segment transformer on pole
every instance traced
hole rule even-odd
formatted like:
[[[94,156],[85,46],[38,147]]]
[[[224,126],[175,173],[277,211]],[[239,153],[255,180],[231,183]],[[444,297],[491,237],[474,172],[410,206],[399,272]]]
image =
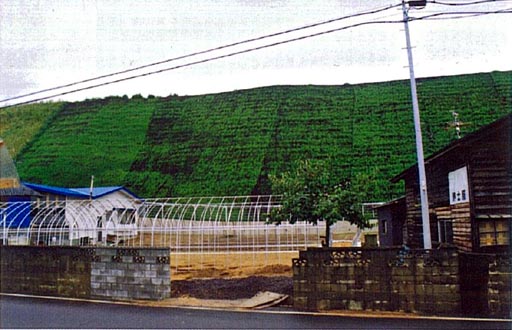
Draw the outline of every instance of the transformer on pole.
[[[423,243],[424,249],[431,249],[432,247],[430,230],[429,209],[427,189],[427,183],[425,171],[422,137],[419,109],[417,97],[416,84],[414,73],[413,62],[408,22],[409,18],[408,13],[408,9],[417,7],[422,8],[426,6],[426,1],[408,1],[409,8],[406,6],[405,0],[402,0],[402,7],[406,41],[406,45],[408,57],[411,91],[413,110],[415,131],[416,147],[418,164],[419,186],[421,206],[423,237]]]

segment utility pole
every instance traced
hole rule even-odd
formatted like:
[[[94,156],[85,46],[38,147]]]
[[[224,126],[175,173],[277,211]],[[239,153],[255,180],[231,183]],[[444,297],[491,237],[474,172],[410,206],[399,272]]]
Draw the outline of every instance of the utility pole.
[[[406,45],[408,57],[411,91],[413,110],[415,131],[416,147],[418,164],[419,180],[419,185],[421,205],[423,236],[423,243],[424,249],[432,249],[429,216],[429,209],[427,189],[427,183],[425,171],[422,137],[419,109],[417,97],[416,84],[414,73],[413,62],[409,30],[408,21],[409,20],[408,11],[411,7],[422,7],[426,6],[426,1],[408,1],[409,8],[408,9],[405,0],[402,0],[402,7],[406,41]]]

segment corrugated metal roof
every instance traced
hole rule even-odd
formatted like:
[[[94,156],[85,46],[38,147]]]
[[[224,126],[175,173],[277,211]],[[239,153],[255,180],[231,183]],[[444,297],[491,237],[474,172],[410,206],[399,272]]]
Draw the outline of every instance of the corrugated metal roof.
[[[46,193],[63,196],[83,198],[90,198],[90,188],[72,188],[58,187],[38,184],[28,183],[24,182],[23,184],[28,187],[36,191]],[[92,198],[95,199],[121,190],[125,192],[135,198],[139,199],[139,197],[127,189],[122,186],[113,186],[109,187],[94,187],[92,191]]]

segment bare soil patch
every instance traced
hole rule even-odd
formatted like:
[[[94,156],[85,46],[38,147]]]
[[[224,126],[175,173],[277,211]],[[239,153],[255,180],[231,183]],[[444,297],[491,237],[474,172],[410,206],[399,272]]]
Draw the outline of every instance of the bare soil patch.
[[[222,278],[210,279],[182,280],[172,281],[171,288],[171,296],[174,298],[187,297],[191,297],[199,299],[225,299],[230,300],[247,298],[251,298],[259,292],[267,291],[284,294],[292,296],[293,292],[293,281],[291,276],[249,276],[251,277],[230,279]]]
[[[171,253],[171,279],[173,282],[177,280],[189,280],[219,278],[242,278],[252,276],[292,276],[292,259],[298,257],[298,252],[269,252],[265,253],[229,252],[225,253],[207,254],[192,253],[186,254],[175,254]]]
[[[298,257],[298,252],[240,253],[229,252],[224,254],[185,254],[181,255],[171,254],[171,298],[219,299],[228,300],[251,298],[259,292],[268,291],[292,296],[293,291],[292,268],[292,258]]]

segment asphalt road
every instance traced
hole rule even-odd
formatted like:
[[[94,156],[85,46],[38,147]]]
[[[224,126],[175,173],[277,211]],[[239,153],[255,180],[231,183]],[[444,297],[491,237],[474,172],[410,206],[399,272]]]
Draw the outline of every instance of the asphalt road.
[[[368,318],[310,314],[302,314],[277,311],[265,312],[247,312],[204,310],[196,309],[149,307],[104,303],[97,303],[21,297],[0,296],[0,328],[64,328],[68,329],[77,328],[87,329],[98,328],[118,328],[133,329],[149,328],[198,329],[504,329],[511,330],[512,322],[492,321],[450,320],[406,318]]]

